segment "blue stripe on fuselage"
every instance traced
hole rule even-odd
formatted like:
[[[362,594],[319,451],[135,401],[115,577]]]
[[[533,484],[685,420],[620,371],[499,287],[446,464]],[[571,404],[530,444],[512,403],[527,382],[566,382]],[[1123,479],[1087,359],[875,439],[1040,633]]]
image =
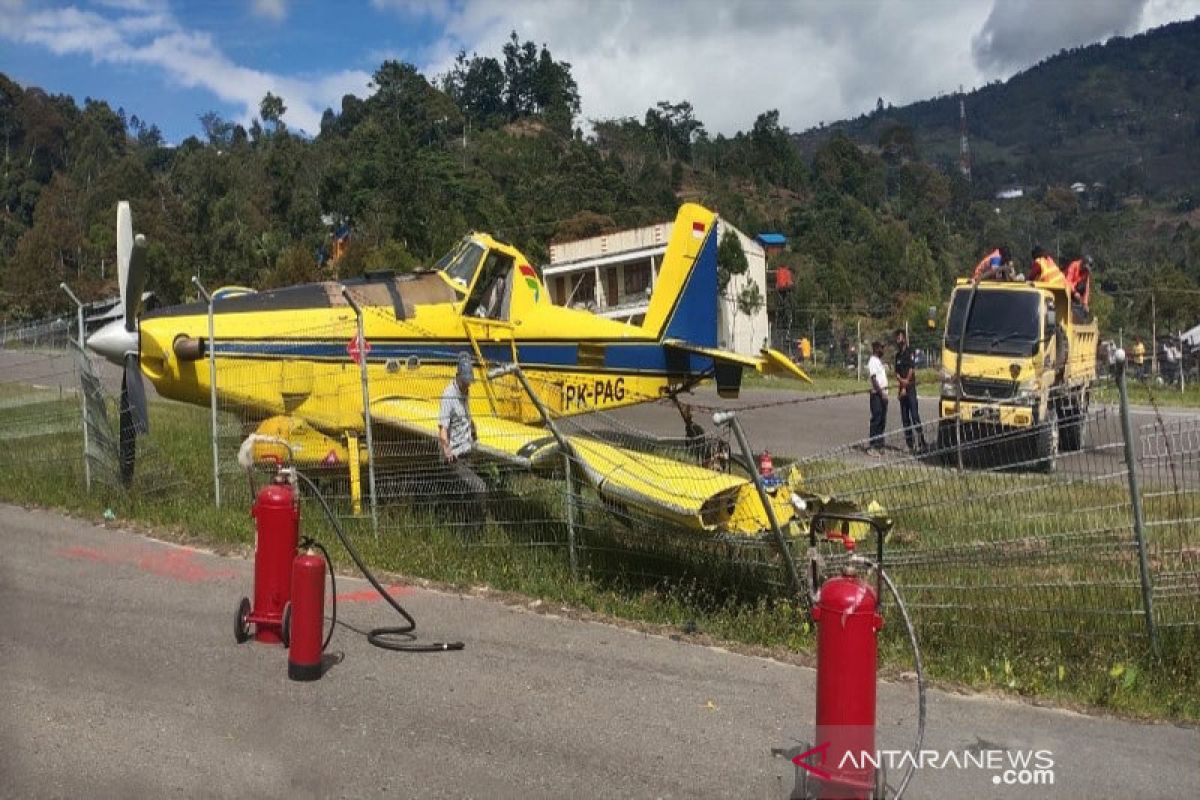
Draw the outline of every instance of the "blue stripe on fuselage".
[[[544,343],[518,345],[518,359],[523,367],[534,369],[541,367],[553,369],[579,368],[585,371],[610,372],[643,372],[671,374],[699,374],[712,370],[713,360],[708,357],[667,348],[652,342],[642,343],[612,343],[604,347],[605,360],[603,368],[579,366],[577,345]],[[314,341],[301,342],[259,341],[217,341],[215,351],[218,356],[260,358],[289,358],[349,361],[346,342]],[[463,352],[473,355],[470,345],[450,343],[382,342],[371,342],[368,362],[381,362],[394,359],[404,360],[414,356],[426,362],[452,362]],[[503,364],[511,362],[511,347],[507,344],[480,344],[484,359],[492,363]]]

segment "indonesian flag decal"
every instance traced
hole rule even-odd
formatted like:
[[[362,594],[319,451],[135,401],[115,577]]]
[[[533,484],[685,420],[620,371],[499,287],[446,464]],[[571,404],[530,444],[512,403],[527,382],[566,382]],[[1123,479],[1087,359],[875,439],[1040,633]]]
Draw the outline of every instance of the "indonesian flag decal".
[[[694,221],[692,224],[692,233],[693,237],[698,239],[704,237],[706,229],[705,223],[698,221]]]
[[[518,268],[520,273],[525,279],[526,286],[534,291],[534,302],[537,303],[540,299],[540,284],[537,279],[537,275],[534,269],[528,263],[521,263]]]

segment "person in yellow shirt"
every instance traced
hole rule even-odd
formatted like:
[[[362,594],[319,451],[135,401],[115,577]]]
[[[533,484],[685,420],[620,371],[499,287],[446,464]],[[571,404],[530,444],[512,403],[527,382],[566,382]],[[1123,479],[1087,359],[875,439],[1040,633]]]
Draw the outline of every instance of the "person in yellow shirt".
[[[1145,380],[1146,375],[1145,371],[1146,347],[1141,337],[1136,335],[1133,351],[1133,361],[1135,368],[1135,376],[1140,381]]]

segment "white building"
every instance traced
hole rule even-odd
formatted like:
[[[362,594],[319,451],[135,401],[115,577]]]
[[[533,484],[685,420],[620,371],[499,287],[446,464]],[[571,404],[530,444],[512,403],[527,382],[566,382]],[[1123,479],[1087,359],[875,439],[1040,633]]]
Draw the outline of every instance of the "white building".
[[[654,225],[550,246],[550,264],[541,270],[554,304],[589,309],[604,316],[637,324],[642,322],[670,236],[671,222]],[[734,277],[718,302],[717,339],[722,348],[748,355],[756,355],[770,335],[766,307],[766,257],[761,245],[718,217],[716,236],[722,237],[726,228],[734,231],[741,242],[749,267],[744,275]],[[748,317],[737,310],[736,298],[751,279],[757,284],[762,301],[758,311]]]

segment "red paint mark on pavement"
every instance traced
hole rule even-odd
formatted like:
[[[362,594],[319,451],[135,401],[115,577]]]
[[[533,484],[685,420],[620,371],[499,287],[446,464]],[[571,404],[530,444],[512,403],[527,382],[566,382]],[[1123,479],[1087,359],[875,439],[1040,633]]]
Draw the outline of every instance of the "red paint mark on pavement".
[[[58,554],[62,556],[75,559],[88,560],[100,563],[117,563],[120,559],[114,555],[98,549],[80,546],[72,546],[59,549]]]
[[[60,548],[57,553],[63,557],[105,564],[121,564],[134,566],[143,571],[159,576],[190,583],[218,580],[237,577],[234,569],[205,566],[194,551],[174,549],[147,549],[127,546],[107,549],[78,546]]]
[[[380,602],[382,599],[378,592],[373,588],[369,588],[353,592],[343,593],[337,595],[337,602],[341,603],[368,602]],[[386,588],[388,593],[393,597],[398,597],[412,594],[413,590],[412,587],[393,585]]]
[[[172,550],[160,551],[156,550],[145,554],[138,561],[138,567],[153,574],[186,582],[192,583],[236,577],[232,569],[212,569],[201,563],[194,552],[186,550]]]

